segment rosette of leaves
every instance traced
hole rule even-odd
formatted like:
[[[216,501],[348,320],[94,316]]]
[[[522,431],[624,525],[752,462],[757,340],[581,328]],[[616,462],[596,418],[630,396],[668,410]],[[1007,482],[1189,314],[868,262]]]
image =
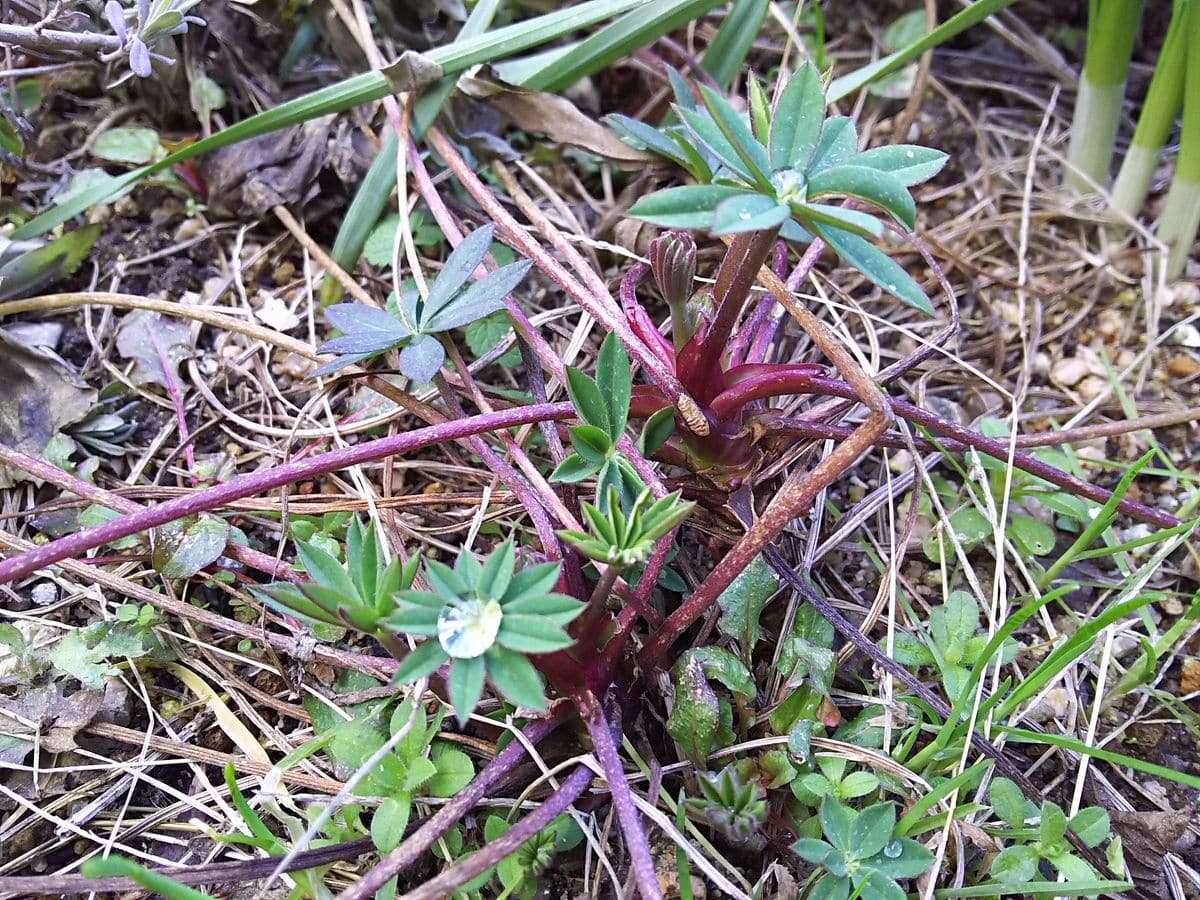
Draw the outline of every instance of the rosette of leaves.
[[[888,292],[928,314],[934,310],[924,292],[900,265],[869,241],[883,236],[884,223],[876,214],[835,204],[838,199],[854,199],[881,211],[907,231],[915,226],[916,206],[909,189],[938,174],[948,158],[944,152],[913,145],[895,145],[859,152],[854,120],[844,116],[825,117],[824,85],[816,68],[808,64],[795,73],[771,104],[756,79],[750,81],[748,119],[709,86],[699,86],[699,101],[677,73],[672,73],[679,124],[658,129],[617,114],[606,119],[627,142],[667,157],[681,166],[699,183],[662,190],[639,200],[628,214],[665,227],[710,230],[717,235],[779,228],[785,238],[805,243],[818,236],[850,264]]]
[[[894,803],[879,803],[857,812],[832,797],[826,797],[821,805],[820,820],[826,840],[803,838],[793,845],[793,851],[820,870],[812,895],[833,900],[844,900],[852,894],[865,900],[904,900],[907,894],[897,881],[919,876],[931,867],[933,855],[925,846],[911,839],[895,836],[896,816]]]
[[[413,682],[450,661],[449,694],[460,723],[464,723],[480,700],[486,678],[508,701],[543,712],[548,708],[543,679],[527,655],[549,653],[565,649],[574,643],[564,628],[585,608],[582,602],[552,590],[559,577],[560,563],[541,563],[516,572],[513,543],[503,543],[482,563],[465,550],[452,568],[434,560],[427,561],[424,574],[433,591],[402,590],[396,597],[398,607],[385,623],[392,631],[429,638],[403,660],[394,677],[399,683]]]
[[[420,559],[415,556],[403,565],[397,558],[386,564],[375,523],[366,528],[358,518],[350,521],[346,534],[345,564],[315,541],[296,540],[299,561],[313,582],[300,584],[280,582],[255,591],[256,595],[270,606],[313,625],[348,627],[379,638],[386,638],[388,633],[381,623],[398,608],[395,599],[396,593],[412,585]]]
[[[608,500],[604,510],[587,502],[583,502],[583,510],[591,526],[591,533],[569,530],[561,530],[558,535],[590,559],[622,568],[644,562],[652,553],[657,541],[686,519],[695,505],[692,501],[683,501],[679,491],[655,501],[649,488],[643,489],[626,512],[615,489],[610,487]]]
[[[740,760],[726,766],[719,772],[700,772],[696,778],[702,796],[687,800],[687,806],[703,815],[709,824],[738,844],[762,843],[754,840],[766,820],[768,811],[766,791],[758,779],[757,768],[752,760]]]
[[[415,287],[404,291],[402,296],[389,298],[388,309],[383,310],[363,304],[340,304],[329,307],[325,314],[343,334],[321,345],[318,352],[335,354],[337,358],[315,370],[311,377],[319,377],[400,347],[399,366],[402,375],[423,383],[432,381],[445,360],[445,350],[436,335],[470,324],[504,308],[504,299],[522,280],[533,263],[528,260],[504,266],[473,282],[469,279],[484,260],[492,243],[495,225],[489,224],[469,234],[448,257],[438,277],[429,285],[428,294],[423,299]]]

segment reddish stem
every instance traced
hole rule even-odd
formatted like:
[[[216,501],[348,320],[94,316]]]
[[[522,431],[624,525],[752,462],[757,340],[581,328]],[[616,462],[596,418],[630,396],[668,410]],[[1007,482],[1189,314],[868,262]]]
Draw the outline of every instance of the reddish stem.
[[[711,408],[718,420],[723,421],[740,412],[751,402],[769,397],[807,392],[814,377],[825,374],[826,367],[818,364],[746,364],[732,369],[726,372],[727,383],[731,386],[712,400]]]
[[[236,478],[229,482],[200,490],[60,539],[0,563],[0,584],[7,583],[62,560],[79,556],[91,549],[181,518],[214,509],[243,498],[258,495],[294,482],[316,477],[353,466],[419,450],[434,445],[500,429],[555,419],[573,418],[575,412],[572,403],[537,404],[443,423],[337,450],[300,462],[295,462]]]
[[[487,844],[475,853],[404,895],[399,900],[439,900],[452,895],[455,890],[518,851],[532,838],[569,809],[571,805],[584,791],[594,778],[593,771],[582,765],[575,768],[558,789],[544,802],[501,837]],[[354,897],[363,900],[376,894],[356,893]],[[338,900],[347,900],[351,895],[345,891]]]
[[[633,876],[643,900],[662,900],[663,896],[654,861],[640,814],[637,809],[617,747],[618,730],[609,725],[596,698],[590,698],[581,705],[581,712],[591,737],[596,757],[604,771],[613,805],[629,851]]]
[[[553,731],[561,723],[557,717],[533,722],[524,729],[525,741],[516,738],[496,756],[469,784],[384,858],[361,879],[341,894],[337,900],[368,900],[375,897],[395,875],[415,864],[434,842],[463,818],[486,793],[503,779],[522,761],[526,754],[526,744],[535,745]]]

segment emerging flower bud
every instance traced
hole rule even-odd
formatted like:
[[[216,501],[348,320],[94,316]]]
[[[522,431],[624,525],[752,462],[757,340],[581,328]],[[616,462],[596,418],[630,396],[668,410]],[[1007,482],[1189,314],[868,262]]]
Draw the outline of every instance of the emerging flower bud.
[[[685,304],[691,296],[696,269],[697,248],[694,240],[688,233],[679,231],[666,231],[650,244],[650,265],[657,286],[664,299],[673,307]]]

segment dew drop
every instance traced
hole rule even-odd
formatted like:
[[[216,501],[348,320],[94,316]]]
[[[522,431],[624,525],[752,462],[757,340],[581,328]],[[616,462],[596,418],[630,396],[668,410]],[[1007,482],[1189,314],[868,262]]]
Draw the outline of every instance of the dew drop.
[[[893,859],[898,858],[903,853],[903,848],[899,840],[895,840],[885,846],[883,852],[886,857]]]
[[[907,158],[914,158],[915,155],[913,151],[909,150],[905,154]]]
[[[437,622],[439,643],[449,656],[462,659],[478,657],[494,644],[504,614],[499,603],[495,599],[486,600],[472,599],[445,606]]]
[[[744,211],[738,214],[739,219],[744,220],[749,220],[751,217],[750,213]]]

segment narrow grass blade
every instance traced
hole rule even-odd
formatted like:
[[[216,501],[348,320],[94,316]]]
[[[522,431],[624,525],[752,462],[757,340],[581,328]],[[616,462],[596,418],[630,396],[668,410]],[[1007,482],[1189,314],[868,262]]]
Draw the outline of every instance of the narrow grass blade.
[[[722,88],[728,89],[745,61],[761,29],[769,7],[769,0],[737,0],[725,18],[701,60],[702,65]]]
[[[997,12],[1012,4],[1015,0],[979,0],[950,18],[926,35],[906,46],[866,66],[833,80],[827,92],[827,102],[832,103],[842,99],[880,78],[896,71],[913,61],[930,49],[938,46]]]
[[[939,889],[934,892],[935,898],[987,898],[999,896],[1059,896],[1090,897],[1115,896],[1129,890],[1134,886],[1131,882],[1108,880],[1080,881],[1073,880],[1069,882],[1031,882],[1008,884],[995,883],[963,888]]]

